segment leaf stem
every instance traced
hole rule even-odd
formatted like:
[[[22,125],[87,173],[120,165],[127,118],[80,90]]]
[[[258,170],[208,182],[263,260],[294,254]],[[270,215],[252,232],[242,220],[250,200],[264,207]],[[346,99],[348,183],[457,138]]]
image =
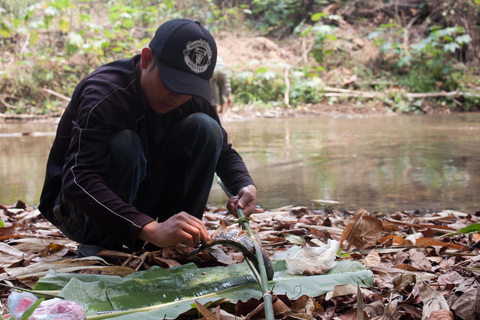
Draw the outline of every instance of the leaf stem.
[[[249,224],[247,219],[247,221],[242,221],[241,223],[244,228],[248,233],[252,239],[253,243],[255,247],[255,252],[258,263],[258,267],[260,275],[260,279],[259,284],[261,288],[264,302],[265,319],[269,320],[273,320],[274,316],[272,298],[272,294],[265,294],[271,291],[269,287],[265,264],[263,258],[261,248],[254,233]],[[233,195],[225,186],[221,180],[217,175],[217,182],[230,199]],[[245,217],[243,210],[236,205],[236,211],[239,218],[241,219]],[[255,273],[256,270],[251,270]],[[252,265],[251,268],[255,268]]]
[[[35,295],[45,296],[46,297],[53,298],[57,298],[64,299],[63,297],[56,295],[45,293],[28,289],[19,287],[11,286],[7,284],[1,283],[0,282],[0,286],[2,286],[17,290],[26,292],[31,293]]]

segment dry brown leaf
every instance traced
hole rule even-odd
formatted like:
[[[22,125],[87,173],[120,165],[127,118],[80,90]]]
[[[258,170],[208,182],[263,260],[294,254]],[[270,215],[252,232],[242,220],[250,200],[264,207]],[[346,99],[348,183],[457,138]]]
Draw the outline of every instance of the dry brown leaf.
[[[433,239],[427,238],[421,238],[416,240],[416,246],[419,247],[448,247],[452,249],[464,250],[468,250],[468,248],[464,246],[456,244],[451,243],[447,243]]]
[[[296,312],[301,312],[304,307],[305,309],[306,304],[310,297],[306,295],[302,295],[294,301],[291,307],[292,310]]]
[[[455,311],[455,315],[461,319],[466,320],[478,320],[477,316],[480,315],[480,286],[476,283],[475,279],[468,279],[462,284],[457,288],[457,294],[461,294],[459,298],[455,302],[452,306],[451,309]]]
[[[0,275],[0,280],[11,279],[15,278],[19,279],[36,277],[40,277],[45,275],[51,270],[55,270],[59,272],[71,272],[86,269],[98,268],[99,267],[94,265],[107,265],[107,263],[102,259],[98,257],[90,257],[86,258],[70,259],[58,261],[51,263],[43,263],[33,264],[25,267],[11,268],[5,268],[6,273]]]
[[[442,309],[441,310],[435,311],[432,312],[429,318],[429,320],[454,320],[455,318],[453,312],[448,310]]]
[[[126,276],[135,272],[135,270],[129,267],[125,266],[91,266],[86,268],[88,268],[88,270],[93,270],[100,271],[102,275],[103,274],[114,275],[122,277]],[[68,271],[64,271],[58,270],[60,272],[66,272]]]
[[[428,260],[423,252],[417,249],[413,249],[409,250],[411,265],[411,266],[417,268],[427,271],[431,271],[432,267],[432,266],[429,260]]]
[[[0,243],[0,263],[3,267],[7,267],[22,260],[25,255],[25,253],[5,243],[1,242]]]
[[[181,266],[181,264],[175,260],[166,258],[158,257],[154,257],[154,261],[160,266],[163,268],[170,268],[172,267]]]
[[[404,264],[395,265],[394,268],[400,269],[408,271],[423,271],[422,269],[414,267],[408,264],[402,263]]]
[[[279,315],[284,313],[289,310],[290,310],[290,306],[289,308],[281,299],[275,298],[275,300],[273,303],[273,307],[274,315]]]
[[[405,290],[405,288],[411,284],[411,283],[416,281],[416,277],[414,274],[410,273],[406,273],[394,279],[394,290],[398,292]]]
[[[220,306],[217,306],[217,308],[215,308],[215,312],[212,307],[209,310],[214,313],[215,316],[219,316],[220,318],[220,320],[239,320],[239,317],[237,317],[234,315],[220,308]]]
[[[317,318],[311,315],[293,312],[294,311],[287,311],[286,313],[285,311],[284,318],[283,316],[282,320],[317,320]],[[237,320],[239,319],[234,319]]]
[[[342,249],[349,251],[351,247],[359,248],[366,244],[366,243],[375,244],[380,237],[383,227],[382,221],[376,218],[366,215],[368,212],[361,209],[355,215],[348,223],[345,229],[342,233],[341,237],[340,242]]]
[[[476,242],[480,241],[480,233],[475,233],[472,235],[472,239],[475,243]]]
[[[250,220],[254,221],[255,222],[270,222],[276,218],[281,216],[286,217],[284,216],[289,216],[290,213],[287,211],[266,211],[268,212],[260,213],[254,213],[249,216]]]
[[[405,273],[403,270],[382,266],[374,266],[376,267],[371,267],[370,269],[374,274],[375,283],[377,283],[379,287],[385,288],[384,287],[393,289],[393,281],[396,277],[400,276]]]
[[[76,249],[78,243],[66,238],[57,238],[47,237],[47,239],[44,239],[36,237],[25,237],[27,238],[15,239],[15,248],[26,253],[37,253],[44,249],[46,244],[51,243],[55,243],[72,249]]]
[[[402,252],[398,252],[393,262],[394,265],[399,265],[405,262],[409,257],[409,253],[405,251],[400,251]]]
[[[336,297],[350,295],[357,295],[358,291],[358,290],[356,285],[348,284],[345,285],[336,285],[333,290],[328,292],[325,297],[325,300],[329,301],[330,300]],[[369,290],[361,288],[360,291],[368,294],[372,294]]]
[[[244,318],[245,320],[249,320],[250,319],[254,316],[257,315],[263,317],[264,317],[264,303],[262,303],[259,305],[253,310],[247,314]]]
[[[342,236],[343,230],[339,228],[322,226],[314,226],[302,224],[297,224],[296,227],[301,227],[308,228],[312,234],[317,235],[315,236],[320,236],[324,233],[322,232],[327,232],[333,240],[340,240],[341,236]]]
[[[372,266],[376,266],[380,264],[381,260],[379,253],[375,250],[372,250],[364,259],[364,263],[365,265],[370,267]]]
[[[258,307],[261,303],[258,299],[254,298],[252,298],[244,302],[242,300],[238,300],[235,307],[235,314],[238,316],[245,315],[249,313],[252,310]]]
[[[448,304],[442,294],[431,287],[422,280],[416,282],[416,286],[418,290],[419,295],[423,303],[423,308],[422,319],[428,319],[432,313],[432,312],[437,311],[443,309],[449,310]]]
[[[408,245],[412,245],[411,241],[407,240],[402,237],[394,235],[387,235],[378,239],[378,243],[383,244],[390,240],[391,240],[391,245],[398,246]]]
[[[445,274],[441,274],[438,278],[438,282],[440,285],[444,285],[451,284],[458,285],[464,282],[465,279],[458,273],[455,271],[453,271]]]
[[[111,258],[120,259],[128,259],[133,254],[118,251],[112,250],[103,250],[98,253],[99,256]],[[139,257],[135,255],[134,254],[132,258],[137,258]]]
[[[14,238],[22,237],[22,236],[17,234],[16,229],[12,226],[8,227],[6,227],[0,228],[0,241],[1,241]]]
[[[408,304],[403,304],[403,303],[398,306],[397,311],[398,314],[402,315],[406,318],[412,320],[418,320],[422,319],[422,311],[421,309]]]
[[[385,306],[383,301],[381,300],[376,300],[369,304],[364,306],[364,311],[368,314],[370,318],[376,318],[384,314]]]
[[[360,320],[357,315],[357,308],[349,310],[341,315],[337,316],[342,320]],[[363,312],[363,319],[370,319],[369,315],[364,311]]]
[[[218,318],[213,314],[204,306],[202,304],[195,300],[195,304],[199,312],[201,313],[205,320],[218,320],[221,318]]]

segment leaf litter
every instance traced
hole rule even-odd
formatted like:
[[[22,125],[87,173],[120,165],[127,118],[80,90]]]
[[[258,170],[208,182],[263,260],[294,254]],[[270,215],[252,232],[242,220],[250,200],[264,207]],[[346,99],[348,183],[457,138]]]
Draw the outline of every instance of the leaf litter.
[[[289,206],[265,211],[261,209],[250,217],[250,224],[268,255],[272,257],[295,247],[322,247],[330,240],[339,240],[341,247],[336,260],[353,260],[361,263],[374,274],[374,285],[368,289],[349,285],[340,285],[325,294],[314,297],[303,295],[294,300],[282,295],[275,296],[273,303],[276,319],[370,319],[393,320],[456,319],[471,320],[480,318],[480,288],[479,284],[480,262],[480,212],[468,213],[446,210],[439,212],[399,212],[387,215],[360,209],[353,211],[340,211],[332,207],[315,210],[304,207]],[[50,271],[123,276],[155,266],[170,268],[191,262],[186,255],[194,249],[179,245],[155,251],[142,251],[131,253],[106,250],[101,252],[99,257],[77,258],[76,243],[66,238],[35,209],[20,201],[12,206],[0,205],[0,218],[5,226],[0,228],[0,283],[19,288],[33,289],[37,281]],[[177,319],[264,319],[262,301],[253,297],[247,301],[232,303],[225,299],[203,305],[199,302],[190,310],[180,315]],[[210,267],[244,262],[243,254],[230,247],[218,246],[197,255],[192,261],[199,267]],[[223,228],[237,224],[235,218],[227,214],[225,208],[207,208],[203,220],[211,235]],[[2,316],[8,314],[6,300],[12,289],[1,285],[0,290]]]

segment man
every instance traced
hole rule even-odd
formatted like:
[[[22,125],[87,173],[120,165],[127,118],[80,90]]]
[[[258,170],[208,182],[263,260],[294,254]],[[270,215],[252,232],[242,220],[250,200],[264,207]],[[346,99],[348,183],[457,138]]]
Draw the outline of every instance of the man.
[[[217,56],[216,64],[212,78],[210,80],[212,103],[216,109],[220,105],[220,111],[224,117],[225,116],[228,108],[232,105],[231,87],[230,80],[228,73],[228,69],[225,64],[223,60],[220,56]]]
[[[120,250],[125,246],[134,251],[139,250],[146,241],[158,247],[164,247],[184,242],[190,247],[210,237],[201,220],[216,171],[235,197],[229,200],[227,207],[232,214],[236,205],[243,209],[246,215],[252,214],[256,205],[256,189],[242,159],[227,141],[227,136],[211,103],[209,80],[213,73],[217,55],[216,44],[211,34],[197,22],[186,19],[175,19],[165,23],[158,28],[148,48],[132,58],[115,61],[99,68],[79,83],[60,121],[48,161],[45,182],[39,207],[41,213],[68,237],[80,243],[78,252],[82,256],[94,255],[103,249]]]

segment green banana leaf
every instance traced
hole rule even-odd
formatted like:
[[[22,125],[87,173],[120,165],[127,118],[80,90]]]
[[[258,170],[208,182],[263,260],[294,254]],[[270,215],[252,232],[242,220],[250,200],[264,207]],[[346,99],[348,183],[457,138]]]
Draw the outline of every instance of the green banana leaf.
[[[69,274],[52,272],[40,279],[35,287],[35,291],[43,291],[54,292],[61,289],[58,294],[68,300],[74,301],[83,306],[89,319],[102,319],[111,318],[127,320],[175,318],[180,314],[191,309],[195,300],[203,304],[225,298],[230,299],[234,302],[241,300],[245,301],[251,298],[261,299],[262,295],[260,288],[246,263],[236,264],[224,267],[198,268],[191,263],[175,268],[165,269],[158,267],[154,267],[147,271],[137,272],[124,277],[80,274]],[[292,300],[302,295],[317,296],[332,290],[336,285],[347,284],[359,284],[364,287],[373,285],[373,273],[356,262],[348,260],[337,262],[336,266],[326,274],[313,276],[293,275],[286,273],[286,264],[284,260],[274,261],[275,277],[270,283],[275,294],[285,294]],[[117,311],[112,313],[100,314],[108,311]]]

